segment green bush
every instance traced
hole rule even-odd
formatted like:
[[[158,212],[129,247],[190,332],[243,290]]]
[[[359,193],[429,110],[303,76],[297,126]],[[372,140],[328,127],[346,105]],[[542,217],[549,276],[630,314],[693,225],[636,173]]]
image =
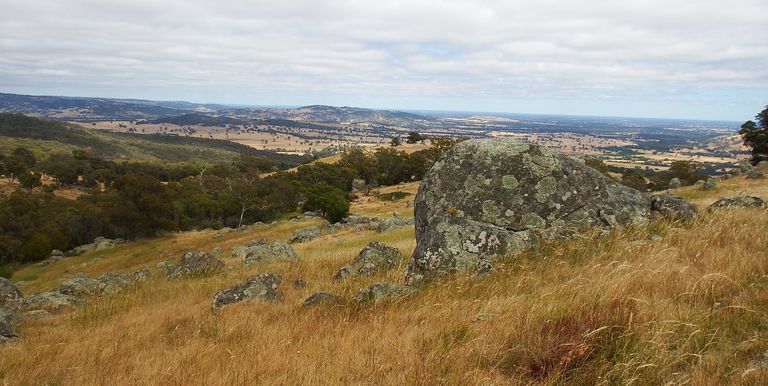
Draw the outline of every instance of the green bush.
[[[378,199],[382,201],[388,201],[392,202],[400,200],[410,195],[411,194],[404,192],[400,191],[396,191],[394,192],[382,194],[378,196]]]
[[[6,264],[2,265],[0,265],[0,277],[4,278],[9,279],[11,278],[13,274],[13,270],[10,265]]]
[[[341,190],[325,183],[319,183],[306,188],[305,192],[306,200],[303,206],[303,210],[308,211],[317,211],[321,213],[323,217],[332,223],[338,222],[347,215],[349,208],[349,202],[346,198]]]

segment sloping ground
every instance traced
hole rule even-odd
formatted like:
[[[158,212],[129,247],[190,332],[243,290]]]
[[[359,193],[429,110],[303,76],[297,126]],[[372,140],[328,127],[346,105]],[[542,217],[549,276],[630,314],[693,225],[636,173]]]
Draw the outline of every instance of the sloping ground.
[[[0,347],[0,378],[10,384],[351,384],[560,384],[667,384],[766,384],[768,378],[768,214],[762,210],[737,210],[706,214],[689,226],[665,223],[542,246],[540,250],[497,266],[497,272],[485,278],[461,276],[431,285],[416,295],[370,307],[348,304],[301,310],[300,303],[313,292],[323,290],[351,299],[359,289],[375,282],[402,280],[404,264],[387,274],[335,283],[329,280],[341,264],[350,260],[371,239],[393,244],[407,256],[415,246],[411,228],[382,234],[349,229],[295,246],[301,259],[297,262],[267,263],[246,268],[228,258],[231,269],[216,277],[169,282],[157,277],[118,296],[91,299],[89,305],[73,313],[26,321],[20,328],[24,339]],[[211,240],[212,232],[192,232],[124,245],[115,249],[18,272],[14,279],[30,281],[21,289],[27,293],[56,286],[62,275],[82,271],[96,273],[133,268],[158,262],[191,249],[228,248],[254,238],[287,239],[294,230],[311,224],[284,221]],[[228,306],[215,315],[210,309],[213,293],[263,271],[281,273],[284,302],[276,304],[256,301]],[[768,198],[768,183],[734,179],[723,182],[713,191],[680,190],[702,207],[715,198],[741,191]],[[355,212],[401,211],[408,197],[387,207],[372,199],[352,206]],[[295,290],[290,284],[301,277],[308,287]]]

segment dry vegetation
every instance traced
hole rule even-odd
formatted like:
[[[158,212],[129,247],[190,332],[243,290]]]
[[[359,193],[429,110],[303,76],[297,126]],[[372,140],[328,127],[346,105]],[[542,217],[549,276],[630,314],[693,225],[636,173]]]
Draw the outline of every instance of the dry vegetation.
[[[357,290],[374,282],[401,280],[404,265],[384,275],[335,283],[329,280],[341,264],[351,259],[369,240],[380,240],[394,245],[408,256],[415,245],[412,228],[383,234],[348,230],[296,246],[301,261],[244,267],[228,258],[231,269],[216,277],[168,282],[158,277],[121,295],[92,299],[87,307],[70,313],[26,322],[20,329],[25,339],[0,348],[0,376],[8,384],[424,384],[664,384],[768,383],[768,213],[760,210],[738,210],[706,214],[689,226],[665,223],[545,245],[538,251],[509,260],[488,278],[460,276],[429,286],[416,295],[366,308],[352,304],[301,310],[300,303],[313,292],[322,290],[353,298]],[[150,265],[190,249],[226,248],[260,237],[286,240],[292,231],[309,223],[281,222],[211,240],[212,232],[190,232],[139,242],[42,267],[30,267],[17,273],[13,280],[29,280],[22,289],[28,293],[55,286],[62,275],[83,271],[93,274]],[[210,309],[212,294],[261,271],[282,273],[283,303],[252,302],[228,306],[215,315]],[[702,207],[717,197],[742,191],[768,198],[766,182],[748,182],[739,178],[722,182],[716,191],[680,190]],[[402,212],[407,199],[391,204],[370,200],[356,204],[352,210],[366,213]],[[307,288],[293,289],[290,284],[299,277],[308,283]],[[412,192],[413,186],[391,188]]]

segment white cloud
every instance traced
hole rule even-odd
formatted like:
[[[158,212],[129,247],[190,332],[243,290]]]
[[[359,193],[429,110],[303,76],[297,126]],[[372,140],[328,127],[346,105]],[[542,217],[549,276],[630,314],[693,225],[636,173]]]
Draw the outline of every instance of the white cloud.
[[[177,99],[234,98],[217,102],[261,103],[310,101],[324,103],[366,101],[380,105],[400,100],[400,106],[462,108],[454,102],[440,102],[447,98],[484,96],[484,102],[469,100],[467,106],[504,106],[506,102],[534,96],[546,101],[561,98],[624,98],[628,95],[669,96],[685,88],[717,93],[721,89],[755,88],[768,97],[768,21],[765,0],[697,1],[692,0],[556,1],[425,1],[283,0],[279,1],[29,0],[0,0],[0,91],[36,91],[41,93],[96,92],[113,96],[170,97]]]

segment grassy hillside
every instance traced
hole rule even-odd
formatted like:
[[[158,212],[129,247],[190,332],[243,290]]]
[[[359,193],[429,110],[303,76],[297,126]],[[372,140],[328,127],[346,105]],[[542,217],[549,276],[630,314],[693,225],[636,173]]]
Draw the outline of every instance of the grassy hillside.
[[[273,159],[279,167],[285,168],[294,166],[304,161],[301,156],[280,154],[274,152],[257,150],[241,144],[223,140],[153,134],[149,135],[110,132],[90,129],[78,125],[42,119],[14,113],[0,113],[0,152],[7,152],[18,146],[26,146],[43,157],[52,152],[69,151],[73,149],[84,149],[96,155],[109,159],[124,159],[134,161],[197,162],[216,162],[232,160],[242,154],[246,154]]]
[[[366,308],[352,304],[304,310],[298,306],[310,293],[323,290],[351,299],[359,289],[375,282],[402,280],[405,261],[396,269],[376,277],[334,283],[328,279],[370,240],[382,240],[400,249],[407,258],[415,245],[412,228],[382,234],[348,229],[296,246],[300,262],[268,263],[247,267],[227,258],[228,272],[215,277],[167,282],[159,277],[118,296],[91,299],[89,305],[70,314],[30,320],[19,328],[25,339],[0,347],[0,378],[10,384],[371,384],[725,384],[766,384],[768,377],[768,213],[762,210],[737,210],[706,214],[688,227],[666,222],[551,244],[497,266],[498,272],[481,279],[463,275],[431,285],[416,295]],[[313,223],[283,221],[212,240],[213,231],[178,234],[130,244],[41,267],[31,266],[16,273],[12,279],[28,281],[21,289],[27,294],[56,286],[63,277],[81,271],[91,274],[148,266],[155,270],[155,263],[194,249],[230,248],[256,238],[287,239],[294,230]],[[271,304],[256,301],[228,306],[216,315],[210,309],[213,293],[263,271],[282,274],[283,303]],[[767,182],[737,178],[722,182],[716,190],[702,192],[687,188],[678,191],[703,207],[718,197],[746,193],[768,198]],[[389,203],[371,198],[354,204],[352,210],[359,213],[409,213],[404,201]],[[416,185],[383,188],[384,193],[401,190],[413,193]],[[308,287],[295,290],[290,284],[301,277]]]

